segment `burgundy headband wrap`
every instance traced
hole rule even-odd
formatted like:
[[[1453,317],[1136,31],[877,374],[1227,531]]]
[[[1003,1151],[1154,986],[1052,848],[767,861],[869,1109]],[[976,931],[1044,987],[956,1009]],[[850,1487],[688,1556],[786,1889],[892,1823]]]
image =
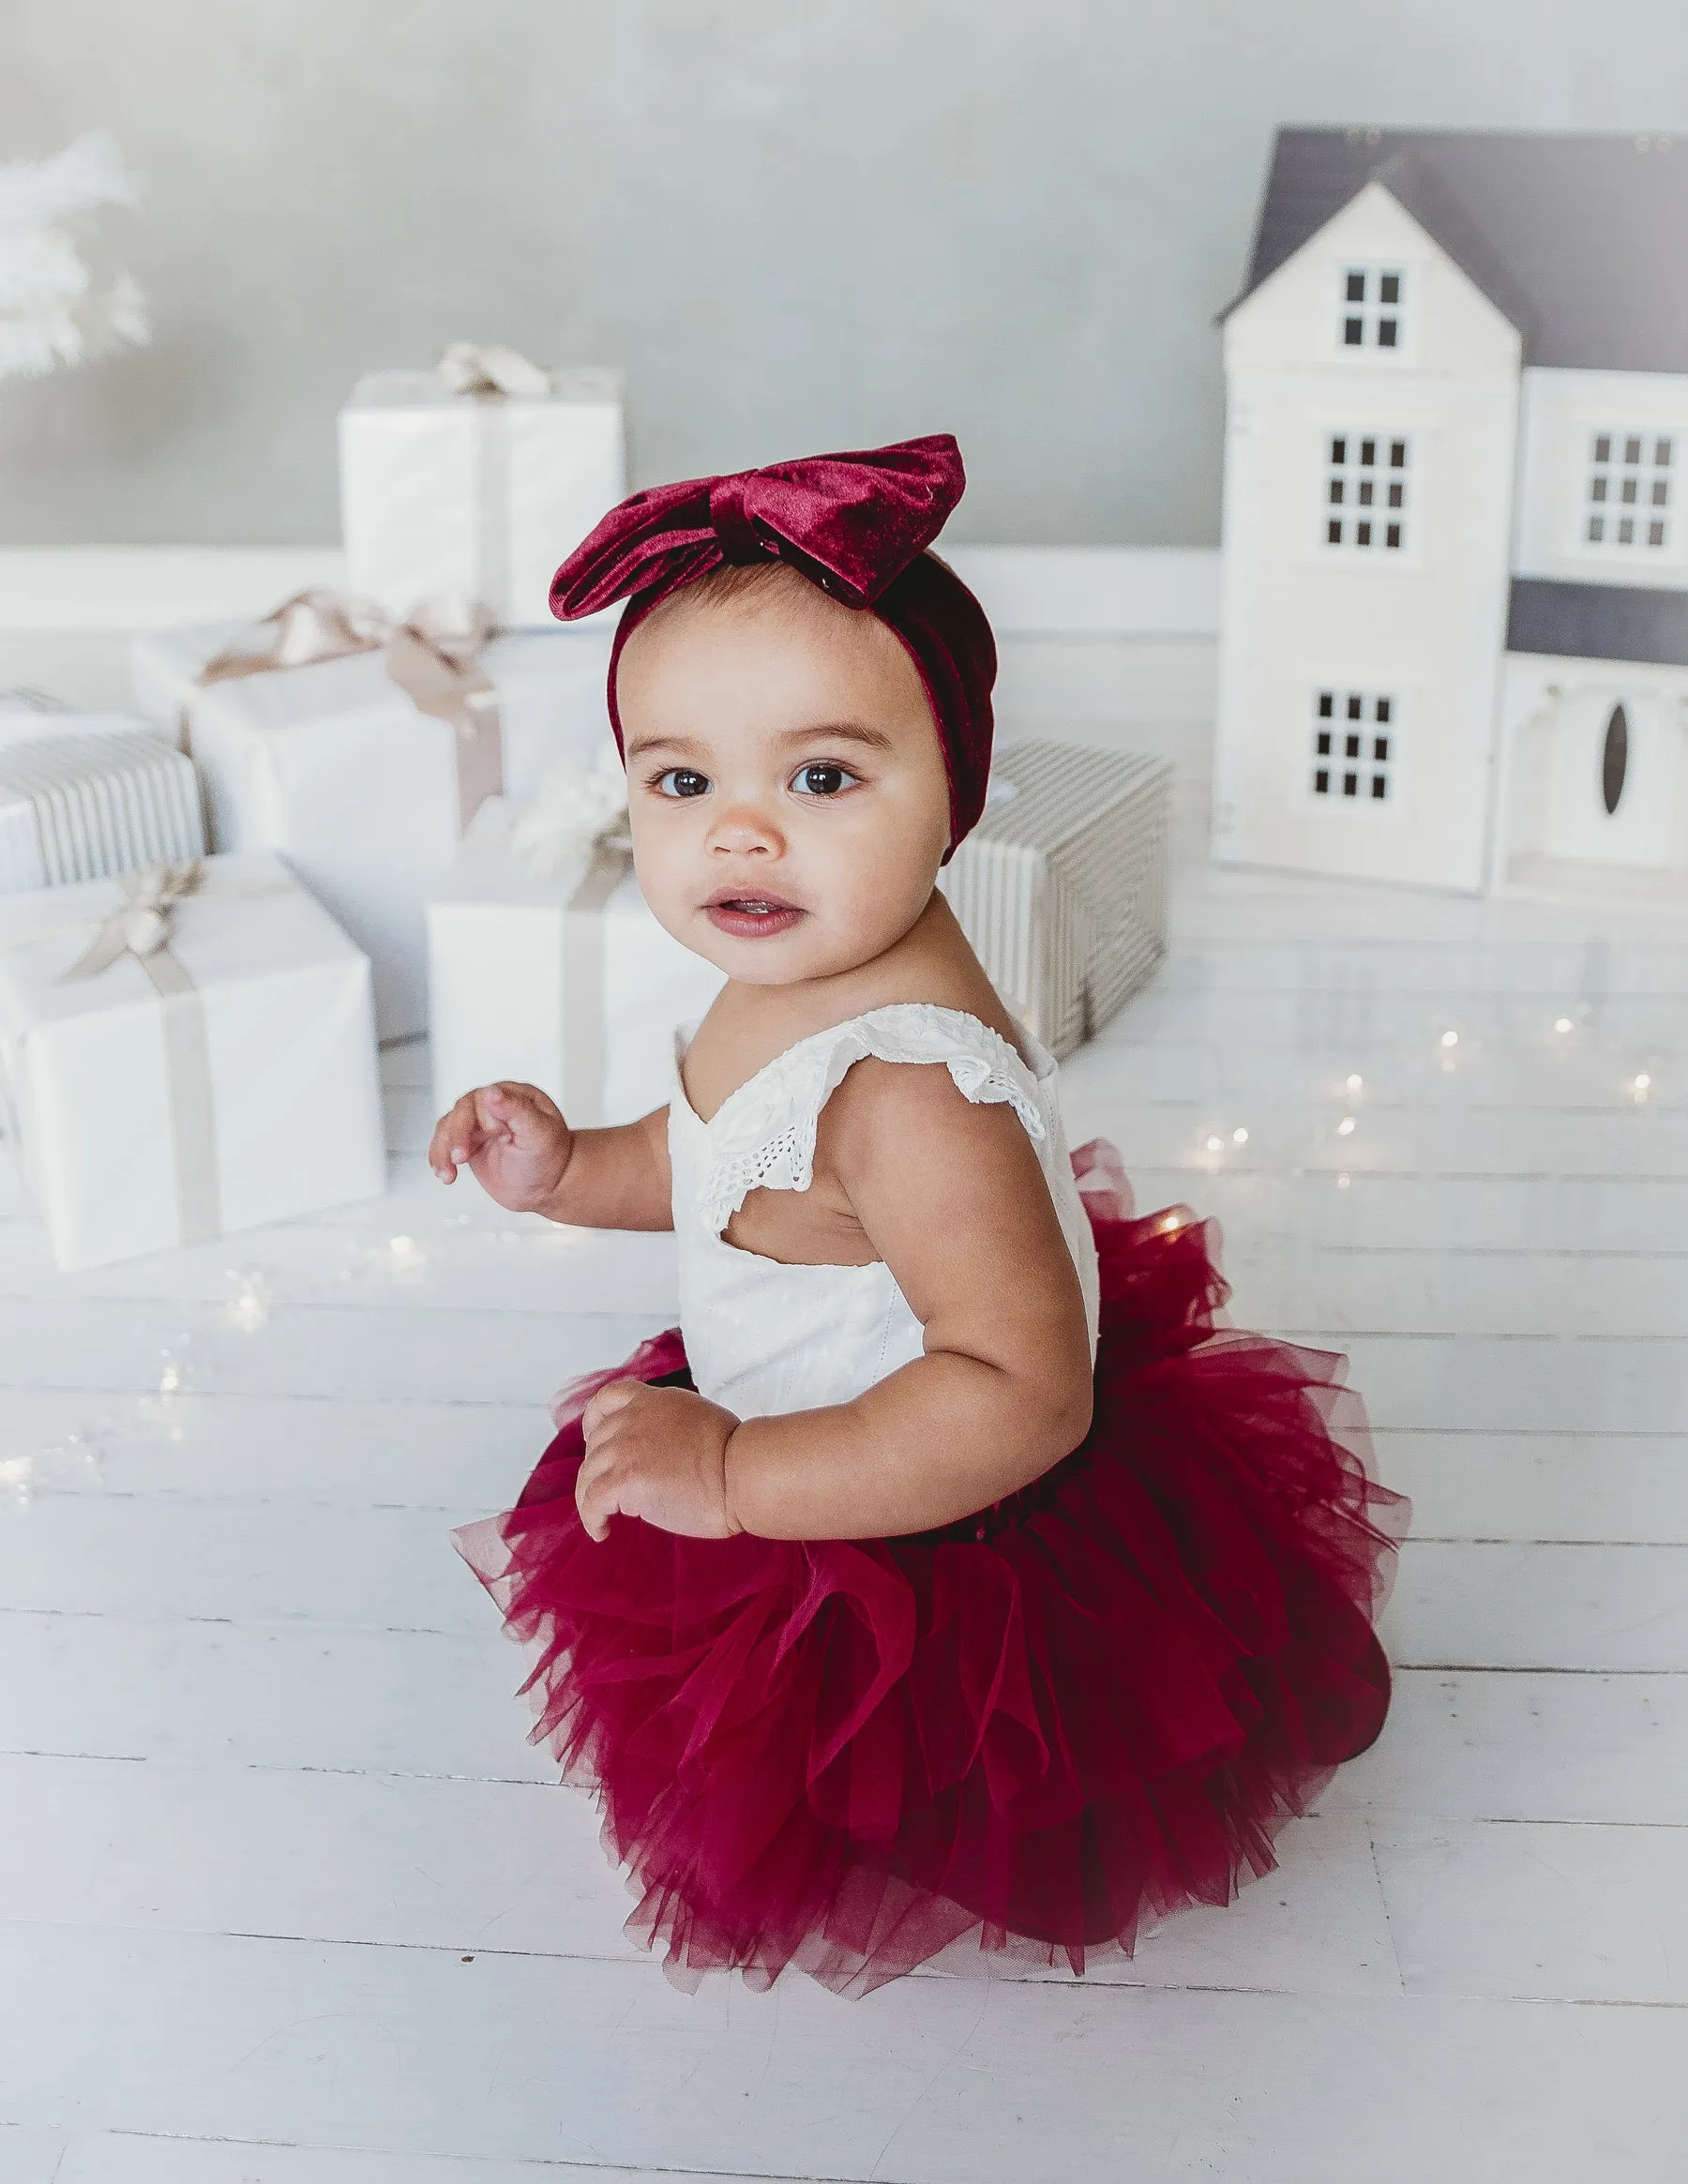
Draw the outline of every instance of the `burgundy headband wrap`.
[[[615,679],[622,648],[640,621],[666,597],[721,566],[780,559],[844,606],[871,611],[899,638],[920,675],[942,746],[950,794],[952,851],[983,811],[990,754],[996,652],[988,623],[973,594],[927,550],[963,494],[965,475],[957,442],[943,433],[868,451],[819,456],[725,476],[686,481],[637,493],[610,513],[559,568],[550,592],[551,611],[563,621],[595,613],[625,597],[629,602],[616,635],[609,674],[609,711],[619,748],[623,742]]]

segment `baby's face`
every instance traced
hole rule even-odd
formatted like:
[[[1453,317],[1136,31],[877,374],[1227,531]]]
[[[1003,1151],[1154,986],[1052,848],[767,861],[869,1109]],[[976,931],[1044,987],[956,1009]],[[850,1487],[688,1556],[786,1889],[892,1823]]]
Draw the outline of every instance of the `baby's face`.
[[[687,947],[744,983],[774,986],[833,976],[872,960],[903,937],[927,905],[949,836],[948,791],[942,752],[919,677],[899,640],[874,616],[842,608],[799,579],[785,574],[720,601],[690,605],[683,594],[633,634],[621,657],[616,690],[625,740],[635,864],[641,886],[658,921]]]

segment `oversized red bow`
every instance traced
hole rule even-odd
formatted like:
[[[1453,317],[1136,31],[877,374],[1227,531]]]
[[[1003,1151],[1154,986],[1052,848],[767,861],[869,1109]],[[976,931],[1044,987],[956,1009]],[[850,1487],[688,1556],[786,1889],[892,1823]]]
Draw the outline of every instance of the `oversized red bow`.
[[[595,613],[625,597],[630,603],[619,627],[610,670],[608,705],[619,746],[622,737],[614,686],[621,648],[639,622],[665,597],[722,565],[779,559],[851,609],[871,610],[899,637],[921,676],[944,753],[951,802],[951,849],[972,827],[983,808],[992,734],[991,691],[997,660],[989,625],[976,599],[946,565],[926,551],[964,491],[965,474],[955,438],[942,433],[864,452],[817,456],[723,476],[686,481],[636,493],[610,513],[558,570],[550,593],[552,613],[565,620]]]

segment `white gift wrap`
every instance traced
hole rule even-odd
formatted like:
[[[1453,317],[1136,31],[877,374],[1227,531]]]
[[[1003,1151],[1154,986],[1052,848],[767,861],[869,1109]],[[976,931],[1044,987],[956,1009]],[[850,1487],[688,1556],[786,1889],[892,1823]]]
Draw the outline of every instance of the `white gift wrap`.
[[[90,979],[62,978],[123,896],[116,881],[99,881],[0,899],[0,1084],[8,1086],[29,1180],[60,1268],[84,1268],[176,1245],[182,1239],[182,1199],[173,1102],[204,1092],[173,1076],[165,1008],[187,1009],[202,1020],[210,1127],[198,1131],[224,1234],[381,1195],[384,1187],[384,1131],[367,960],[274,856],[253,854],[206,860],[204,891],[173,910],[171,951],[194,989],[165,1003],[141,962],[128,954]]]
[[[378,1029],[384,1039],[414,1035],[427,1027],[425,900],[455,856],[460,834],[453,730],[418,710],[391,679],[380,653],[361,654],[200,685],[196,679],[207,659],[244,632],[223,625],[139,636],[131,651],[132,691],[140,711],[188,739],[205,788],[212,846],[220,852],[263,847],[279,851],[373,962]],[[505,794],[525,802],[559,758],[594,755],[610,737],[604,689],[612,632],[595,628],[501,636],[489,642],[477,661],[497,686]]]
[[[534,1083],[550,1094],[577,1127],[625,1122],[667,1103],[671,1085],[674,1026],[702,1017],[725,981],[723,973],[668,935],[647,907],[625,854],[602,851],[549,879],[535,878],[509,849],[502,819],[490,804],[428,907],[432,1061],[436,1108],[442,1113],[466,1091],[501,1078]]]
[[[1172,766],[1142,755],[1031,741],[1004,749],[996,757],[985,815],[939,876],[939,884],[987,972],[1011,1012],[1062,1060],[1108,1022],[1152,973],[1166,951],[1168,841]]]
[[[155,860],[180,861],[200,857],[205,850],[200,790],[190,760],[144,723],[124,715],[28,713],[0,708],[0,893],[26,891],[128,871]]]
[[[621,380],[612,370],[555,373],[550,396],[453,395],[433,371],[379,371],[360,379],[339,419],[342,527],[350,587],[398,617],[427,600],[448,595],[482,602],[501,625],[543,627],[550,623],[549,591],[556,567],[626,491]]]

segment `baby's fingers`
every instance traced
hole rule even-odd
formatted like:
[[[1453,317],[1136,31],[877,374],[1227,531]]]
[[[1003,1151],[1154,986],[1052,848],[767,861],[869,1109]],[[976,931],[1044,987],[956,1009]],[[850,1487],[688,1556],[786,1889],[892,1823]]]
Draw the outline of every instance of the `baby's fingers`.
[[[478,1118],[475,1093],[462,1095],[437,1123],[430,1140],[428,1158],[434,1174],[446,1183],[454,1181],[459,1167],[472,1160],[485,1141],[486,1133]]]
[[[547,1094],[535,1086],[523,1083],[500,1082],[484,1087],[473,1095],[479,1120],[490,1132],[505,1134],[520,1150],[531,1150],[546,1144],[567,1129],[561,1113]]]
[[[612,1381],[596,1391],[589,1400],[581,1414],[583,1435],[589,1446],[609,1422],[631,1404],[644,1392],[644,1384],[635,1378]]]

